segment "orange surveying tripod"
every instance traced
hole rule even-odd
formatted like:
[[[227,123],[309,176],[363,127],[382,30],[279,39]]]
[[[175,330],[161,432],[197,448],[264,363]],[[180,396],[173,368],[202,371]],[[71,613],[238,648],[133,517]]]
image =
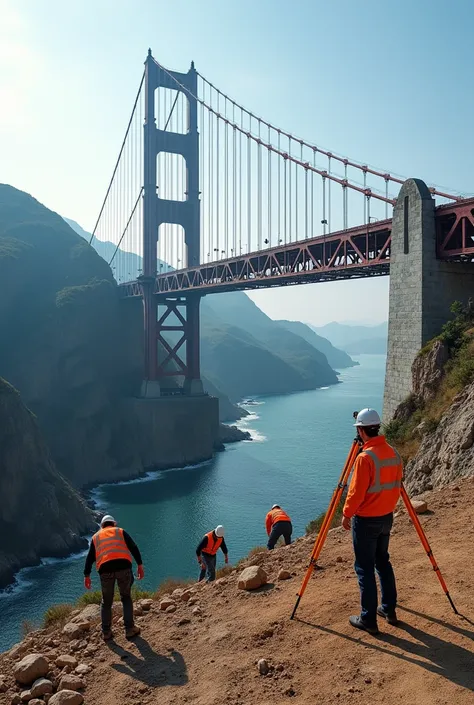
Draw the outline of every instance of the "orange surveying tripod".
[[[290,619],[294,618],[299,605],[315,567],[331,526],[334,515],[341,499],[357,456],[361,450],[361,442],[357,436],[353,442],[345,463],[338,483],[334,491],[322,524],[319,530],[307,570],[300,589],[297,595],[297,599]],[[455,614],[459,614],[450,595],[443,577],[437,564],[423,528],[405,489],[402,483],[401,490],[401,495],[410,518],[416,530],[425,551],[431,563],[443,590]],[[352,415],[357,418],[357,411]]]

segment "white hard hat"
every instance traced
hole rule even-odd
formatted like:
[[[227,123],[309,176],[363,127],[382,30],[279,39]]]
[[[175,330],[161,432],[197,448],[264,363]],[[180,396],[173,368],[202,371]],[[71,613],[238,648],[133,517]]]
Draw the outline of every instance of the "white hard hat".
[[[222,525],[218,525],[215,529],[215,533],[217,537],[223,537],[224,535],[224,528]]]
[[[106,523],[116,523],[114,518],[110,515],[106,515],[102,518],[101,522],[101,526],[102,526]]]
[[[358,427],[381,426],[381,420],[378,413],[373,409],[367,408],[360,411],[357,416],[354,426]]]
[[[272,510],[276,508],[280,508],[280,505],[276,504],[275,504],[271,507],[271,511]]]

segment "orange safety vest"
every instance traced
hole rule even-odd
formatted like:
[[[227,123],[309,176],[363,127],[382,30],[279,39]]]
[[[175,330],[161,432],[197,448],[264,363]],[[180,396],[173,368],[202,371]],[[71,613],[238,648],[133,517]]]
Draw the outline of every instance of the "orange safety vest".
[[[270,534],[272,528],[275,523],[282,521],[286,521],[291,522],[291,520],[287,513],[280,508],[276,508],[271,510],[267,513],[266,519],[266,523],[267,533]]]
[[[132,563],[132,557],[125,541],[123,534],[123,529],[114,526],[110,526],[99,530],[93,537],[92,541],[94,543],[96,555],[96,567],[98,571],[104,563],[115,560],[126,560]]]
[[[205,534],[208,540],[207,546],[203,550],[202,552],[211,555],[216,555],[218,550],[222,543],[222,538],[218,537],[214,538],[214,532],[212,531]]]
[[[397,451],[385,441],[384,436],[378,436],[368,440],[364,445],[362,450],[355,462],[354,471],[344,508],[344,515],[349,516],[373,517],[383,516],[393,512],[400,497],[403,474],[403,463]]]

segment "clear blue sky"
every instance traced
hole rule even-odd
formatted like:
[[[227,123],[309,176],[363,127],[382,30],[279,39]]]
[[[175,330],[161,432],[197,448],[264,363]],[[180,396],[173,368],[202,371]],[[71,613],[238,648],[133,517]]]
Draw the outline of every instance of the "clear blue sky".
[[[469,0],[399,0],[395,2],[376,0],[296,0],[292,3],[281,0],[197,1],[185,0],[84,0],[72,3],[61,0],[0,0],[0,180],[27,191],[51,208],[91,229],[98,211],[125,128],[148,47],[162,64],[185,72],[192,58],[200,72],[250,109],[298,135],[341,154],[407,176],[417,176],[429,182],[465,192],[474,192],[471,157],[474,152],[472,69],[472,35],[474,4]],[[375,322],[387,316],[388,279],[374,281],[312,285],[256,293],[253,298],[271,315],[322,323],[332,320],[369,320],[372,314],[363,303],[370,301]]]

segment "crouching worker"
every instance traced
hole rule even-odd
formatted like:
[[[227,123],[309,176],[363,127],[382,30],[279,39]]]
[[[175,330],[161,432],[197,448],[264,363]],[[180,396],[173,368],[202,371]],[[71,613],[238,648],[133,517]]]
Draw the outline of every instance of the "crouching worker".
[[[291,544],[292,526],[290,517],[283,511],[279,505],[274,504],[266,516],[266,530],[269,537],[267,548],[270,550],[274,548],[279,538],[283,535],[286,545]]]
[[[138,565],[137,578],[143,580],[144,572],[140,551],[130,536],[122,529],[118,527],[112,515],[105,515],[101,522],[101,528],[92,538],[84,569],[84,585],[87,590],[91,590],[91,580],[90,575],[94,561],[100,576],[102,594],[101,615],[103,640],[108,641],[114,637],[111,630],[112,622],[112,607],[114,598],[115,584],[117,582],[123,607],[123,615],[126,638],[132,638],[140,634],[140,628],[134,624],[133,605],[131,594],[131,590],[134,580],[132,568],[132,555]]]
[[[208,575],[207,582],[211,582],[215,580],[216,574],[216,555],[219,549],[223,551],[225,558],[225,563],[228,564],[228,550],[224,538],[224,526],[218,525],[216,529],[204,535],[196,550],[197,560],[201,567],[201,571],[199,577],[199,582],[203,580],[207,573]]]

